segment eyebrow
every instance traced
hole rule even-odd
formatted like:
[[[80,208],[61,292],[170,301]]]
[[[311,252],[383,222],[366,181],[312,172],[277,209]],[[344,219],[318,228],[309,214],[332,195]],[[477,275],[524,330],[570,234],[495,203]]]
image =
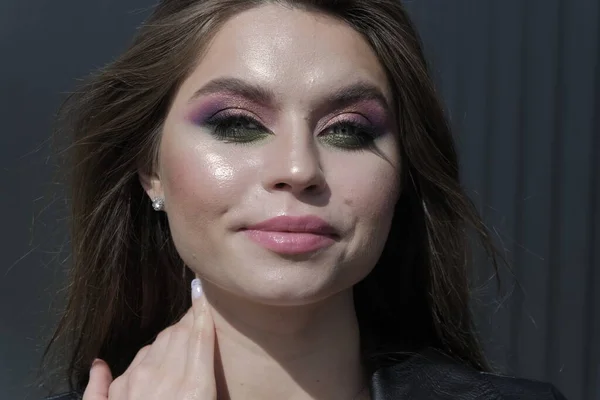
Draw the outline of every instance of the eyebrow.
[[[386,112],[391,112],[391,107],[386,97],[378,87],[368,82],[358,82],[348,86],[338,89],[324,99],[327,108],[332,109],[340,109],[356,103],[360,101],[373,100],[379,103],[384,108]]]
[[[225,92],[237,95],[257,103],[266,104],[274,104],[275,96],[273,92],[258,85],[251,84],[243,80],[236,78],[218,78],[213,80],[212,80],[196,91],[189,100],[190,103],[199,97],[216,93]]]
[[[265,105],[274,105],[276,96],[274,92],[259,85],[252,84],[241,79],[225,77],[212,80],[196,91],[191,97],[188,102],[190,103],[202,96],[224,92],[240,96],[253,102]],[[391,108],[388,100],[381,90],[376,86],[367,82],[358,82],[341,88],[335,91],[321,100],[322,104],[328,109],[340,109],[364,100],[375,100],[384,108],[386,112],[390,112]]]

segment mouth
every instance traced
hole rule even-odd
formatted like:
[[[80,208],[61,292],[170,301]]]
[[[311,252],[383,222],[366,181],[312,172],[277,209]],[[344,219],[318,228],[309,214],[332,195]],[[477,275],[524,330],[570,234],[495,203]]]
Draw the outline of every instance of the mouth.
[[[279,216],[241,229],[251,241],[270,251],[281,254],[301,254],[313,252],[332,246],[340,237],[339,233],[329,224],[321,218],[314,216],[291,217],[287,216]]]

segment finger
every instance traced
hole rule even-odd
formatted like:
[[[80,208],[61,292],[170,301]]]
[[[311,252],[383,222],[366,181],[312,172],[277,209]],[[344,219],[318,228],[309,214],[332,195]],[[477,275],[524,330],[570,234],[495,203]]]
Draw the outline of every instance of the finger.
[[[199,278],[192,281],[192,296],[193,324],[192,331],[188,343],[189,348],[186,366],[186,371],[193,374],[197,377],[198,371],[202,371],[202,374],[210,379],[214,380],[214,343],[215,339],[214,324],[210,309],[202,288]]]
[[[191,308],[187,314],[177,323],[170,327],[171,332],[169,338],[169,342],[166,348],[159,366],[160,370],[171,375],[183,379],[185,375],[185,371],[188,355],[188,344],[190,336],[193,332],[193,314]]]
[[[138,352],[126,370],[123,374],[123,375],[127,375],[129,373],[142,362],[148,353],[150,349],[151,345],[146,345],[138,351]]]
[[[141,362],[146,363],[150,363],[161,366],[164,362],[167,354],[169,352],[183,353],[186,349],[186,345],[188,336],[193,324],[193,314],[191,310],[189,310],[179,321],[160,332],[155,340],[150,347],[148,352]],[[184,364],[185,360],[184,359],[179,362]]]
[[[110,384],[112,383],[113,379],[110,369],[107,363],[97,358],[92,364],[90,371],[90,376],[88,384],[83,395],[83,400],[107,400],[108,398]]]
[[[157,337],[153,343],[153,344],[144,346],[143,348],[139,350],[134,359],[130,364],[127,369],[122,375],[125,375],[131,372],[131,370],[138,366],[145,361],[149,361],[149,357],[151,348],[155,346],[157,347],[164,346],[169,340],[162,340],[163,343],[156,343],[162,339],[161,335],[165,336],[161,333]],[[184,315],[177,324],[183,324],[186,326],[192,326],[193,314],[190,308]],[[152,358],[156,358],[156,352],[152,356]]]
[[[146,355],[140,363],[147,364],[159,365],[161,364],[168,347],[172,333],[172,327],[168,327],[159,333],[153,343],[149,347],[149,349]]]

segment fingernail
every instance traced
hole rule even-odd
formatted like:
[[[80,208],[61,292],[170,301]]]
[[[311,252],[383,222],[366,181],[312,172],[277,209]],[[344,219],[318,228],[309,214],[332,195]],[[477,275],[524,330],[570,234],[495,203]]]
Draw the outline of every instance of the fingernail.
[[[200,279],[197,278],[192,280],[191,285],[191,294],[193,299],[196,299],[201,297],[203,293],[202,287]]]
[[[97,358],[95,359],[94,359],[91,365],[91,369],[92,368],[99,363],[100,363],[101,360]]]

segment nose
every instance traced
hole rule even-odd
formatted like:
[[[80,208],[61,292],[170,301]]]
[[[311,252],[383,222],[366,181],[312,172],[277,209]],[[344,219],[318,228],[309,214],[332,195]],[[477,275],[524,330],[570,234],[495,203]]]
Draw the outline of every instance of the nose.
[[[276,135],[275,139],[268,147],[263,166],[263,187],[269,191],[288,191],[296,195],[309,192],[314,194],[322,191],[325,187],[325,177],[321,165],[318,149],[313,140],[312,133],[304,129],[296,129],[295,133]]]

